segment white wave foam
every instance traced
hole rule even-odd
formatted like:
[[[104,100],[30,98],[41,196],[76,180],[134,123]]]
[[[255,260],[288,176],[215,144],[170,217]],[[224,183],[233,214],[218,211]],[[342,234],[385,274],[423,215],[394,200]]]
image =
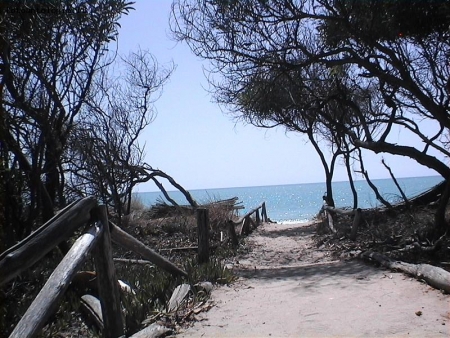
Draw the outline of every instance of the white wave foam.
[[[303,223],[307,223],[311,221],[310,219],[295,219],[293,220],[289,220],[277,221],[277,223],[289,225],[290,224]]]

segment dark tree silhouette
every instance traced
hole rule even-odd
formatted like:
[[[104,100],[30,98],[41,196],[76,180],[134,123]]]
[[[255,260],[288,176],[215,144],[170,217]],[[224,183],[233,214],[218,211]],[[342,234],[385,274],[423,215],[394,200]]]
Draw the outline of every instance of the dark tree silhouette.
[[[92,93],[93,82],[97,72],[112,61],[113,56],[108,53],[108,47],[116,40],[119,17],[131,9],[130,4],[122,0],[81,2],[75,1],[17,1],[1,2],[0,21],[0,167],[0,191],[5,194],[2,205],[4,222],[1,226],[8,243],[12,243],[28,234],[38,222],[47,220],[54,214],[54,210],[66,204],[64,193],[66,182],[64,158],[67,151],[69,138],[76,125],[77,121]]]
[[[232,112],[241,114],[239,97],[244,94],[248,97],[258,93],[251,89],[251,83],[256,79],[288,73],[307,90],[314,94],[314,87],[309,80],[308,73],[312,67],[321,67],[324,80],[334,84],[333,92],[316,100],[317,106],[311,108],[311,101],[292,96],[297,105],[296,111],[303,114],[314,108],[314,115],[329,131],[343,136],[353,147],[366,149],[375,152],[409,157],[418,163],[433,169],[447,180],[450,176],[450,169],[443,158],[450,155],[443,140],[450,126],[449,101],[449,79],[448,56],[450,52],[450,39],[448,25],[450,17],[448,3],[441,6],[427,0],[415,10],[396,11],[401,7],[401,1],[312,0],[299,2],[290,0],[238,1],[180,0],[173,3],[171,25],[175,38],[188,44],[196,55],[210,61],[209,78],[214,98]],[[420,22],[436,17],[436,21],[419,30],[406,20],[409,15]],[[393,141],[393,137],[400,129],[407,137],[404,144]],[[445,232],[447,225],[439,221],[443,217],[437,217],[437,232]],[[269,95],[278,88],[274,86],[265,88],[265,94]],[[411,146],[411,140],[423,143],[420,149]],[[335,106],[340,109],[322,109]],[[442,199],[442,205],[448,200]]]

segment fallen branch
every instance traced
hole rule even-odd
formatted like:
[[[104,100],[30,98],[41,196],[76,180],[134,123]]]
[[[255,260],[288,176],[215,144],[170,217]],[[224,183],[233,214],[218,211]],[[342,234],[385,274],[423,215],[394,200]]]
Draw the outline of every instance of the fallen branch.
[[[398,247],[390,251],[403,252],[407,252],[412,251],[428,253],[434,252],[440,249],[442,245],[443,241],[446,237],[448,233],[446,233],[440,237],[433,245],[425,246],[416,241],[399,248]]]
[[[329,211],[329,212],[338,214],[343,215],[354,215],[356,209],[348,209],[350,210],[345,209],[341,209],[329,206],[325,204],[324,203],[323,209]]]
[[[391,269],[400,271],[412,276],[420,280],[424,280],[431,286],[437,289],[443,290],[447,293],[450,293],[450,272],[438,267],[427,264],[412,264],[394,260],[387,256],[374,252],[368,252],[368,251],[361,254],[362,258],[370,261],[374,260],[383,266]]]

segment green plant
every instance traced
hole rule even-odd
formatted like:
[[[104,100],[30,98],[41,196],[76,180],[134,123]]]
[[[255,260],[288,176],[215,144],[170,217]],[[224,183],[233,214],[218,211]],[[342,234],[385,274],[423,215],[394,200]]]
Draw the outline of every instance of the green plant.
[[[130,335],[138,331],[141,327],[141,323],[146,319],[158,313],[164,312],[171,293],[181,281],[181,277],[175,277],[157,268],[149,266],[123,266],[118,269],[117,273],[120,279],[125,281],[130,285],[134,293],[122,293],[122,303],[125,315],[126,334]]]
[[[235,280],[236,278],[230,270],[226,268],[222,261],[218,258],[212,257],[208,263],[198,264],[196,259],[189,260],[185,265],[185,269],[188,274],[188,280],[191,285],[195,284],[202,281],[208,281],[212,283],[225,284],[229,284]]]

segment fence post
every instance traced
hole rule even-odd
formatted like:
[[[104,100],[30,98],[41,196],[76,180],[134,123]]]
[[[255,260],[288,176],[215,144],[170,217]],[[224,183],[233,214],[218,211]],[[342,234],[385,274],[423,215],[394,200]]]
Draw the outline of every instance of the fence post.
[[[255,215],[256,219],[256,226],[257,228],[260,224],[260,216],[259,209],[257,209],[256,212],[256,217]]]
[[[198,261],[200,264],[209,262],[209,233],[208,235],[209,229],[209,210],[205,208],[197,208],[197,216],[198,238]]]
[[[264,201],[262,204],[262,208],[261,212],[262,220],[263,222],[267,222],[268,220],[266,208],[266,205]]]
[[[235,225],[233,221],[231,220],[229,220],[228,223],[229,233],[232,243],[233,247],[237,247],[239,243],[238,240],[235,229]]]
[[[240,235],[248,235],[250,231],[249,232],[250,222],[250,216],[248,216],[244,218],[240,232]]]
[[[116,276],[112,254],[111,241],[108,218],[107,213],[107,209],[105,205],[101,205],[97,209],[99,219],[103,227],[103,232],[98,244],[94,251],[94,259],[96,268],[99,293],[104,324],[103,337],[118,337],[124,335],[124,330],[120,302],[120,297],[117,277]]]

